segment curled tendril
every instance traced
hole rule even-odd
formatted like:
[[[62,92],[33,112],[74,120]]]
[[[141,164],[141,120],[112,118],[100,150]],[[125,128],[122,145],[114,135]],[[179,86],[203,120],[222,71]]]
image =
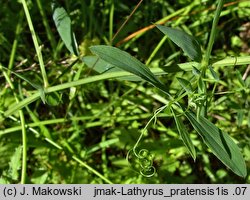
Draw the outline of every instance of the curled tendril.
[[[140,170],[140,174],[143,175],[143,176],[148,178],[153,176],[156,172],[156,171],[155,167],[152,166],[148,168],[142,168],[144,169]]]
[[[156,110],[151,118],[143,130],[139,138],[133,148],[128,151],[126,159],[133,169],[134,169],[141,172],[139,173],[145,177],[152,177],[156,172],[156,170],[154,166],[153,165],[153,155],[146,149],[141,149],[137,154],[137,147],[143,136],[147,131],[147,128],[152,121],[154,120],[154,124],[156,123],[157,119],[157,115],[161,112],[167,108],[171,106],[171,104],[169,104],[161,107]]]
[[[141,175],[142,175],[145,177],[152,177],[156,172],[156,170],[154,166],[153,165],[153,155],[146,149],[141,149],[137,154],[135,148],[130,150],[129,151],[127,155],[127,160],[134,169],[139,171]]]

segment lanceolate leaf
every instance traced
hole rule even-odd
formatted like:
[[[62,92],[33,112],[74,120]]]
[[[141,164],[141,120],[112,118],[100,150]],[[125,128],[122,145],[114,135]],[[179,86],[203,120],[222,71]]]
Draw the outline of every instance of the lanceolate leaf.
[[[102,45],[96,45],[98,46],[94,46],[90,47],[90,50],[95,54],[105,61],[125,71],[127,71],[133,74],[138,76],[144,80],[149,82],[166,93],[168,94],[165,88],[165,87],[159,80],[145,65],[135,58],[126,52],[114,47]]]
[[[101,59],[96,56],[84,56],[82,59],[83,62],[90,68],[94,70],[99,73],[108,73],[112,72],[125,71]],[[132,74],[126,77],[116,78],[120,80],[137,81],[141,81],[143,80],[139,77]],[[153,68],[152,71],[153,74],[157,76],[167,74],[167,73],[160,68]]]
[[[113,72],[122,71],[122,69],[118,68],[111,64],[101,59],[96,56],[84,56],[82,60],[88,67],[94,70],[99,73],[106,73]],[[127,77],[121,78],[117,78],[122,80],[137,81],[142,81],[142,79],[141,78],[137,76],[132,75]]]
[[[192,36],[180,30],[160,25],[156,25],[157,28],[166,35],[177,45],[186,53],[188,57],[189,57],[193,60],[199,62],[201,61],[202,55],[200,46],[197,40]]]
[[[194,128],[199,134],[203,139],[206,144],[219,159],[236,174],[240,176],[244,177],[247,175],[246,166],[242,155],[238,147],[233,141],[229,135],[222,131],[209,121],[205,118],[201,116],[199,117],[199,121],[197,120],[195,115],[191,112],[186,112],[185,114],[188,119],[191,123]]]
[[[208,67],[213,77],[216,81],[219,81],[219,78],[217,74],[214,70],[210,64],[209,67]]]
[[[54,2],[53,4],[52,2],[53,17],[57,30],[61,38],[69,51],[77,56],[79,55],[78,49],[76,41],[75,36],[71,28],[71,21],[65,9]]]
[[[193,92],[192,86],[190,82],[188,80],[178,77],[177,78],[178,82],[179,82],[186,92],[191,93]]]
[[[239,82],[243,88],[244,87],[246,86],[246,85],[244,81],[243,80],[241,73],[240,74],[239,70],[236,70],[236,76],[239,81]]]
[[[172,111],[175,121],[176,125],[181,138],[183,141],[183,142],[186,146],[189,152],[195,161],[196,157],[196,152],[194,146],[192,142],[189,134],[186,129],[185,125],[183,123],[176,115],[173,109]]]

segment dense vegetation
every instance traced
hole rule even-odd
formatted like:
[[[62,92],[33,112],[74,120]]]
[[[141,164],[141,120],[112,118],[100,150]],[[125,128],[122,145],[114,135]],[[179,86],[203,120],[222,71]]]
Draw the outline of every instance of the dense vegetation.
[[[5,1],[1,3],[0,22],[0,159],[1,183],[234,183],[250,183],[250,56],[250,2],[246,0],[237,1],[187,0],[124,1],[120,0],[108,0],[60,1],[52,6],[49,0],[21,1]],[[191,44],[187,46],[183,38],[190,39]],[[222,138],[209,137],[215,133]],[[228,158],[223,157],[223,153],[228,154]],[[155,27],[155,24],[165,25]],[[171,27],[176,29],[165,29]]]

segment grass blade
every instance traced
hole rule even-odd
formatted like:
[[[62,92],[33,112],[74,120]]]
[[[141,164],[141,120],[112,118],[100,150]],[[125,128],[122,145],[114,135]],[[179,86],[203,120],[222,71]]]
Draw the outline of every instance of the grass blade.
[[[199,121],[197,120],[195,114],[189,111],[185,113],[185,115],[191,123],[194,128],[199,134],[203,139],[206,144],[219,159],[236,174],[244,178],[247,174],[246,165],[242,155],[239,148],[238,147],[233,141],[229,135],[222,131],[209,121],[205,118],[202,116],[199,117]]]

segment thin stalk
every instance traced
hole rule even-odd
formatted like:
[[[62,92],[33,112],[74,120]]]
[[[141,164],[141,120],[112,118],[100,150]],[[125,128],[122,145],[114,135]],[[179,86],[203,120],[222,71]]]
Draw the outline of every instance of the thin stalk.
[[[209,40],[208,45],[205,56],[204,60],[205,62],[206,68],[209,64],[209,61],[211,53],[215,39],[216,35],[216,30],[220,16],[223,6],[224,0],[219,0],[219,2],[216,10],[214,19],[212,25],[212,27]]]
[[[96,175],[106,182],[106,183],[113,184],[113,183],[97,171],[88,165],[84,162],[80,160],[80,159],[75,156],[72,156],[73,159],[83,166]]]
[[[26,179],[27,161],[27,142],[26,127],[24,115],[22,110],[20,108],[19,113],[21,125],[22,135],[22,148],[23,146],[22,153],[22,162],[21,179],[21,184],[25,184]],[[16,102],[19,103],[19,99],[18,99],[17,95],[14,90],[14,86],[11,81],[8,75],[3,69],[1,65],[0,66],[0,70],[4,71],[3,72],[3,74],[6,80],[10,86],[10,87],[13,92]]]
[[[94,13],[93,15],[94,11],[93,13],[94,9],[94,0],[91,0],[90,5],[88,11],[89,15],[88,13],[89,17],[89,28],[88,26],[89,30],[88,30],[90,34],[90,36],[92,36],[91,34],[95,35],[94,34],[94,30],[95,31],[93,27],[94,27],[94,25],[93,21],[95,18]]]
[[[26,131],[25,118],[22,110],[19,110],[20,119],[21,123],[22,131],[22,148],[23,146],[22,151],[22,162],[21,179],[21,184],[25,184],[26,182],[26,178],[27,162],[27,136]]]
[[[148,65],[159,50],[162,46],[166,40],[167,38],[167,36],[164,36],[158,44],[154,50],[151,54],[147,61],[146,60],[146,65]]]
[[[177,16],[182,14],[189,6],[193,7],[193,3],[194,4],[198,3],[195,1],[186,7],[180,9],[175,12],[170,14],[163,18],[157,21],[153,24],[143,28],[133,33],[117,43],[116,46],[120,46],[122,44],[126,42],[129,44],[133,43],[134,42],[140,37],[144,34],[149,30],[155,28],[156,24],[163,24],[173,18]],[[132,40],[129,42],[127,41]]]
[[[108,164],[106,152],[106,146],[102,146],[101,149],[102,166],[102,170],[105,177],[108,177],[109,174],[108,169]],[[101,142],[103,143],[107,140],[105,132],[102,136]]]
[[[156,121],[157,115],[161,114],[159,113],[161,112],[167,107],[169,106],[167,105],[165,105],[157,109],[154,113],[154,114],[147,123],[143,130],[142,131],[138,139],[133,148],[134,154],[138,156],[137,152],[136,154],[136,149],[140,142],[142,138],[145,134],[149,125],[150,125],[153,120]]]
[[[120,32],[130,19],[135,12],[139,7],[143,1],[144,0],[140,0],[140,1],[133,10],[128,17],[120,27],[115,34],[112,39],[112,43],[114,40]]]
[[[44,83],[44,87],[47,88],[49,85],[45,68],[41,51],[41,47],[40,49],[37,38],[35,32],[30,15],[27,5],[26,0],[21,0],[24,10],[27,20],[31,34],[32,38],[35,48],[38,58],[41,71]]]
[[[112,45],[113,39],[112,41],[113,35],[113,26],[114,12],[114,0],[111,0],[110,14],[109,17],[109,39],[111,47]]]
[[[56,41],[53,35],[50,27],[45,13],[42,5],[41,0],[36,0],[38,8],[39,8],[40,13],[42,17],[42,19],[45,29],[48,39],[50,42],[50,44],[53,50],[54,58],[56,54]]]
[[[214,67],[219,67],[230,66],[245,65],[250,64],[250,56],[242,56],[240,57],[229,57],[222,60],[216,62],[211,65]]]
[[[43,91],[46,93],[49,93],[58,91],[63,90],[68,88],[82,85],[99,81],[113,78],[117,78],[131,75],[131,73],[123,71],[117,71],[119,72],[114,72],[106,73],[99,75],[89,77],[85,78],[79,80],[66,83],[50,87],[49,87]],[[41,91],[36,91],[35,93],[28,97],[23,100],[12,107],[3,114],[6,116],[8,116],[19,110],[29,104],[33,102],[41,97]],[[158,72],[163,70],[159,69],[155,68],[156,69],[152,69],[153,74],[154,73],[158,71]]]
[[[21,33],[22,27],[23,16],[24,17],[22,10],[19,14],[19,18],[15,33],[15,38],[13,43],[11,52],[9,61],[8,65],[8,69],[10,69],[10,71],[13,67],[15,57],[17,46],[18,41],[20,33]],[[9,76],[11,72],[9,71],[7,72],[8,76]]]
[[[214,19],[212,25],[212,27],[209,40],[207,49],[206,50],[205,56],[202,62],[202,69],[201,78],[205,78],[206,74],[206,70],[209,64],[211,54],[212,50],[216,35],[216,30],[220,16],[223,6],[224,0],[219,0],[218,5],[216,10]],[[199,108],[197,113],[199,118],[199,116],[207,117],[207,112],[208,104],[207,97],[206,97],[204,103],[204,105],[200,108]],[[207,94],[207,85],[205,81],[204,83],[204,95],[206,96]]]
[[[127,117],[111,117],[111,119],[107,118],[108,119],[101,119],[101,117],[98,119],[102,120],[97,122],[92,122],[92,120],[93,116],[72,117],[69,119],[61,118],[49,120],[39,121],[41,122],[26,123],[25,128],[33,132],[34,132],[35,129],[34,128],[41,126],[57,124],[78,121],[86,121],[86,123],[85,128],[89,128],[91,127],[98,126],[102,125],[102,124],[110,121],[111,120],[115,119],[117,122],[132,121],[140,119],[146,119],[150,117],[151,115],[151,113],[145,113],[147,114],[143,114]],[[4,135],[12,133],[18,131],[22,130],[21,124],[20,126],[11,127],[9,128],[5,128],[4,130],[0,130],[0,136],[2,137]],[[158,117],[164,117],[169,116],[164,114],[159,114]],[[12,115],[10,118],[15,121],[19,123],[21,122],[15,118],[13,119]],[[48,141],[53,141],[44,135],[43,135]],[[37,135],[41,135],[41,133],[36,132]]]

